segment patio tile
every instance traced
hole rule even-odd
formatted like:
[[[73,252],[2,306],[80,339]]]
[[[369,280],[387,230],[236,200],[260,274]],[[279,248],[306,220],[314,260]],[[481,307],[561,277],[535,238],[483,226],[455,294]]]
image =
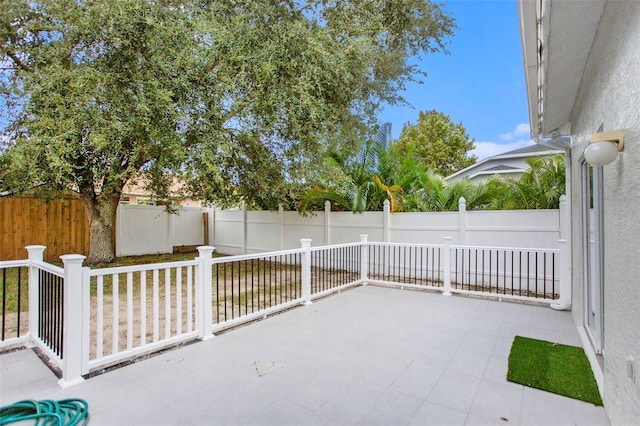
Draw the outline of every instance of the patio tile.
[[[508,357],[504,356],[496,355],[491,355],[489,359],[483,375],[483,379],[493,381],[499,383],[504,383],[507,381],[506,377],[508,369]]]
[[[348,386],[353,379],[352,377],[330,371],[328,372],[322,372],[302,386],[293,387],[287,395],[288,399],[297,404],[312,410],[316,410],[334,396],[338,389],[343,389]]]
[[[482,377],[490,356],[490,354],[485,352],[480,352],[476,350],[465,349],[461,348],[456,353],[447,367],[447,369],[479,378]]]
[[[537,333],[547,338],[578,339],[570,315],[540,307],[420,292],[365,286],[354,289],[218,335],[213,339],[178,348],[92,378],[68,389],[59,389],[56,378],[29,349],[0,356],[0,401],[9,399],[81,397],[89,401],[93,424],[275,424],[418,424],[422,425],[471,424],[608,424],[603,409],[540,391],[519,387],[505,381],[507,359],[516,329]],[[254,362],[277,362],[278,368],[259,378]],[[509,421],[494,423],[505,411]],[[497,400],[507,401],[508,405],[497,407]],[[515,414],[520,397],[520,415]]]
[[[576,400],[571,400],[574,416],[576,426],[610,425],[608,417],[603,407],[596,406],[587,402]]]
[[[418,362],[413,362],[396,380],[390,388],[418,398],[425,400],[445,370],[443,369]]]
[[[521,418],[520,424],[524,426],[535,425],[563,425],[574,424],[574,420],[571,399],[529,387],[524,387]]]
[[[422,404],[423,400],[411,396],[394,390],[387,390],[376,400],[373,409],[364,415],[355,423],[363,425],[408,425]]]
[[[457,426],[464,425],[467,416],[466,413],[454,410],[450,408],[429,402],[425,402],[420,408],[413,419],[410,424],[417,426]]]
[[[455,354],[456,354],[462,342],[462,338],[449,336],[445,334],[434,339],[430,344],[426,345],[422,351],[418,354],[416,359],[421,362],[441,368],[446,368]]]
[[[244,415],[239,415],[239,424],[245,424],[249,425],[253,424],[268,425],[296,425],[309,424],[309,420],[315,416],[313,411],[286,400],[279,400],[274,403],[264,410],[257,411],[255,410],[250,410]]]
[[[379,355],[381,356],[370,358],[366,356],[362,356],[355,365],[352,365],[352,371],[346,373],[356,377],[386,388],[390,386],[407,367],[412,362],[408,359],[392,356]]]
[[[510,353],[511,349],[515,336],[510,336],[501,335],[496,338],[495,344],[492,350],[492,354],[502,356],[508,357]]]
[[[478,378],[453,371],[447,370],[443,374],[434,388],[427,398],[428,401],[445,406],[452,409],[464,412],[468,412],[471,406],[480,382]]]
[[[499,423],[502,421],[517,425],[520,423],[520,414],[522,406],[523,392],[523,387],[509,382],[499,383],[491,381],[482,381],[480,384],[469,413],[472,416],[493,422]]]
[[[471,350],[484,352],[491,353],[495,344],[497,340],[497,334],[489,333],[485,331],[474,331],[467,336],[463,341],[460,348],[462,350]]]
[[[466,426],[487,426],[506,425],[507,423],[503,421],[499,421],[499,422],[489,420],[471,415],[468,415],[464,424]]]
[[[385,391],[384,387],[377,386],[359,379],[353,379],[348,386],[341,390],[337,390],[333,397],[331,398],[316,411],[316,414],[343,424],[355,424],[364,416],[371,412],[375,407],[375,402]]]
[[[581,346],[580,340],[575,331],[568,331],[560,330],[556,327],[555,329],[546,329],[532,326],[529,331],[527,337],[559,343],[567,345],[576,346]]]

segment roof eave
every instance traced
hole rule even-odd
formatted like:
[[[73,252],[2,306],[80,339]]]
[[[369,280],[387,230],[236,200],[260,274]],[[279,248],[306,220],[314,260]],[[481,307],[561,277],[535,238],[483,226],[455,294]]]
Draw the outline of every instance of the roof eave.
[[[538,85],[538,21],[537,4],[536,0],[520,0],[518,3],[518,10],[523,58],[523,63],[529,111],[530,133],[531,137],[535,142],[540,132],[539,125],[540,121],[539,108]]]

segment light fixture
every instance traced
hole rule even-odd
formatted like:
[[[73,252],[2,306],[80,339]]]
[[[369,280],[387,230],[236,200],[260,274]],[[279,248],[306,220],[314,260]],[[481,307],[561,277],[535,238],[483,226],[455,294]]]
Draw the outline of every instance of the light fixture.
[[[624,133],[620,130],[612,131],[596,133],[592,135],[590,142],[584,152],[584,155],[587,162],[594,166],[603,166],[613,162],[616,158],[619,152],[623,150],[624,144]]]

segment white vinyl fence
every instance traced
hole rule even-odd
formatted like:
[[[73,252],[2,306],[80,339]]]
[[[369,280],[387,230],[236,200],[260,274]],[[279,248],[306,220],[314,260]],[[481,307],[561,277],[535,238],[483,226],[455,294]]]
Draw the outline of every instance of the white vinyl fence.
[[[294,211],[249,211],[244,208],[230,209],[183,207],[175,214],[170,214],[162,206],[119,206],[117,219],[116,256],[171,253],[175,247],[209,244],[216,247],[216,252],[230,255],[251,254],[298,248],[300,238],[312,238],[314,247],[355,242],[365,233],[372,242],[427,244],[440,244],[444,237],[452,237],[452,244],[500,247],[528,247],[548,249],[558,249],[558,239],[567,239],[566,201],[562,198],[560,210],[467,211],[464,199],[460,199],[459,212],[391,213],[387,203],[382,212],[368,212],[357,214],[350,212],[332,212],[328,201],[324,210],[303,216]]]
[[[209,210],[209,243],[216,247],[216,252],[234,255],[298,248],[299,238],[311,238],[314,246],[339,244],[357,241],[361,234],[366,234],[372,242],[431,244],[440,244],[444,237],[452,237],[452,244],[503,247],[530,247],[550,249],[558,249],[558,240],[567,236],[566,203],[563,196],[560,210],[467,211],[464,199],[460,199],[460,209],[456,212],[390,213],[388,204],[382,212],[368,212],[357,214],[350,212],[332,212],[328,201],[324,210],[303,217],[296,212],[280,210],[276,212],[248,211],[243,208],[229,210],[213,209]]]
[[[176,214],[171,214],[162,206],[132,205],[120,205],[117,210],[116,227],[116,256],[126,256],[165,253],[172,253],[175,246],[196,246],[205,244],[205,236],[203,216],[204,209],[197,207],[180,207]]]

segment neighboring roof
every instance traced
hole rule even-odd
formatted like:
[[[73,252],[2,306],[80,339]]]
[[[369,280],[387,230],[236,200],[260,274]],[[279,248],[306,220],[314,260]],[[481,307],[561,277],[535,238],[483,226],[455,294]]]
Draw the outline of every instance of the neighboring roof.
[[[548,148],[548,147],[536,144],[532,144],[527,146],[510,151],[497,155],[490,158],[502,158],[506,156],[511,158],[512,157],[517,156],[521,154],[527,154],[528,155],[541,153],[546,154],[555,150]]]
[[[147,181],[143,176],[139,176],[134,179],[126,183],[122,190],[122,194],[127,194],[143,196],[149,196],[149,191],[145,189]],[[184,196],[188,195],[188,191],[186,190],[185,185],[181,180],[176,177],[172,177],[172,182],[169,188],[169,194],[173,196]]]
[[[486,169],[482,170],[485,172],[494,171],[520,171],[521,169],[515,167],[504,165],[500,165],[496,166]]]
[[[551,148],[540,144],[533,144],[487,158],[466,168],[445,177],[445,181],[456,177],[462,174],[466,174],[476,168],[481,168],[481,170],[474,174],[469,176],[471,178],[480,175],[487,174],[508,173],[524,172],[526,170],[506,165],[500,164],[486,168],[481,167],[489,162],[499,162],[500,160],[518,158],[526,158],[538,156],[549,156],[564,153],[564,150]],[[492,173],[490,170],[496,170]]]
[[[546,137],[570,134],[570,117],[582,77],[604,8],[606,0],[574,1],[552,0],[519,0],[518,7],[529,111],[532,138],[537,141],[539,137]]]

